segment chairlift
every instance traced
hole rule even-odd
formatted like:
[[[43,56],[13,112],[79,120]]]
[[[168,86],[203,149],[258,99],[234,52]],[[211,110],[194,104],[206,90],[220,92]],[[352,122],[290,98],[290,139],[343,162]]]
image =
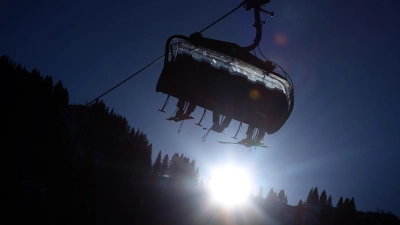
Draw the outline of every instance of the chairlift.
[[[261,27],[263,23],[260,19],[260,11],[272,15],[273,13],[261,9],[269,0],[260,1],[254,0],[246,0],[239,5],[245,7],[247,11],[253,9],[255,18],[256,38],[250,46],[242,47],[237,44],[203,37],[202,33],[194,33],[188,37],[181,35],[174,35],[167,39],[165,50],[164,66],[156,86],[156,92],[167,94],[167,101],[170,96],[195,104],[200,107],[204,108],[204,113],[198,124],[199,126],[207,110],[264,130],[268,134],[272,134],[278,131],[285,123],[289,117],[294,107],[294,91],[293,84],[289,76],[274,62],[267,60],[263,61],[250,52],[258,46],[261,39]],[[159,111],[164,111],[165,103],[163,109]]]

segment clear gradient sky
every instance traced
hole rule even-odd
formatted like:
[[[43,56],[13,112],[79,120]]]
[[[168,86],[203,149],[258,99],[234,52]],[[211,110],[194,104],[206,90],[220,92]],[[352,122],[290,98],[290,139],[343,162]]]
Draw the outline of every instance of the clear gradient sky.
[[[321,192],[324,188],[332,198],[335,206],[340,197],[355,197],[357,210],[374,211],[378,207],[400,216],[399,192],[400,188],[400,118],[399,66],[400,62],[400,20],[398,16],[399,2],[395,0],[374,1],[366,0],[336,1],[320,0],[316,1],[272,0],[265,9],[276,13],[274,18],[262,13],[262,20],[267,21],[263,28],[263,38],[260,44],[261,50],[271,60],[281,65],[292,77],[295,87],[295,105],[292,115],[280,131],[272,135],[266,135],[265,142],[270,148],[248,152],[247,148],[231,145],[221,145],[215,140],[230,141],[239,124],[236,120],[232,122],[225,135],[211,132],[204,143],[201,138],[206,132],[193,124],[200,118],[203,108],[197,108],[194,114],[196,121],[184,122],[181,133],[177,132],[180,124],[164,120],[175,111],[176,99],[171,99],[166,115],[158,112],[167,95],[155,92],[155,86],[163,65],[161,61],[103,98],[108,106],[127,118],[131,126],[144,130],[153,146],[153,158],[161,149],[163,155],[178,152],[196,160],[202,178],[207,178],[213,168],[227,164],[233,164],[247,169],[251,175],[255,186],[263,185],[265,195],[272,186],[277,191],[284,189],[288,196],[289,204],[296,205],[300,199],[305,199],[310,189],[317,186]],[[100,1],[39,1],[1,0],[0,5],[0,55],[7,54],[15,61],[27,66],[28,70],[39,68],[42,75],[50,75],[57,81],[61,79],[69,91],[71,103],[82,104],[88,102],[163,54],[166,39],[173,34],[189,35],[200,30],[239,4],[241,0],[165,1]],[[239,10],[202,34],[207,37],[236,43],[243,46],[251,44],[255,34],[253,12]],[[203,124],[207,127],[211,126],[211,114],[209,111]],[[246,124],[238,137],[245,137]]]

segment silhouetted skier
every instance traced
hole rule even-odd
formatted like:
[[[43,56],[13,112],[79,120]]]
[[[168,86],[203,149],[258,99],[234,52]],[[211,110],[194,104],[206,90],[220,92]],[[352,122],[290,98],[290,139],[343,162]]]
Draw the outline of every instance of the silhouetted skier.
[[[246,133],[247,137],[239,142],[239,143],[244,144],[252,143],[255,144],[260,144],[263,139],[265,135],[265,130],[261,128],[258,128],[258,133],[254,140],[253,139],[253,134],[256,127],[252,125],[249,125]]]
[[[178,109],[175,115],[176,118],[184,119],[193,118],[191,115],[191,113],[193,113],[196,107],[196,104],[189,102],[189,106],[187,108],[185,113],[184,109],[186,101],[179,99],[178,103],[177,104]]]
[[[233,119],[229,117],[225,117],[222,122],[221,125],[219,121],[220,114],[217,112],[213,112],[213,123],[212,130],[219,133],[223,132],[229,125],[232,120]]]

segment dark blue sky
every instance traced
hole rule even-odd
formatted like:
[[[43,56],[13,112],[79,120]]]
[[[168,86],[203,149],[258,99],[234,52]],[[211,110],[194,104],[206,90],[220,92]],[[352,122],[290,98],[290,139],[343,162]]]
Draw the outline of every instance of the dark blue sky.
[[[161,150],[163,154],[183,153],[196,161],[202,177],[206,179],[214,167],[226,164],[233,164],[247,168],[256,186],[262,185],[266,193],[272,187],[276,190],[284,189],[288,196],[289,204],[295,205],[301,199],[305,200],[310,189],[315,186],[331,195],[335,205],[340,197],[355,197],[357,208],[364,211],[379,208],[389,210],[400,216],[400,203],[397,198],[400,187],[399,165],[400,151],[399,68],[400,56],[400,20],[398,16],[399,1],[333,1],[323,0],[317,1],[273,0],[265,9],[276,13],[274,18],[264,15],[263,37],[260,46],[265,56],[282,66],[292,77],[295,87],[295,105],[292,115],[280,131],[272,135],[266,135],[265,142],[270,148],[250,152],[243,147],[217,144],[216,140],[230,141],[239,124],[235,120],[227,130],[227,135],[211,133],[205,142],[200,139],[206,132],[192,122],[184,122],[181,133],[177,132],[180,124],[164,120],[175,110],[177,99],[171,99],[166,115],[157,111],[163,104],[166,96],[155,92],[156,83],[163,65],[161,61],[103,98],[108,106],[127,118],[130,124],[143,130],[153,144],[153,157]],[[241,0],[201,1],[85,1],[6,1],[0,1],[0,55],[6,54],[29,69],[38,68],[43,75],[52,75],[55,81],[61,79],[69,91],[71,103],[85,104],[163,54],[166,39],[173,34],[188,35],[203,28],[239,4]],[[204,36],[248,46],[254,38],[253,13],[239,10],[205,32]],[[198,107],[194,114],[196,123],[204,110]],[[211,127],[211,112],[207,113],[204,125]],[[244,138],[247,124],[239,135]]]

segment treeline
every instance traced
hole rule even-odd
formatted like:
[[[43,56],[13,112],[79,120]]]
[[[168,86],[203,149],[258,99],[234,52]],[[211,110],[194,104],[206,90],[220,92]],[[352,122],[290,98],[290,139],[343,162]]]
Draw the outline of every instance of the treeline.
[[[182,187],[185,186],[188,188],[197,188],[198,184],[199,172],[199,168],[196,167],[196,160],[190,160],[190,158],[183,155],[183,154],[179,155],[178,153],[174,153],[170,160],[168,154],[165,155],[161,161],[162,155],[161,150],[160,150],[153,164],[152,171],[153,175],[157,177],[164,176],[168,176],[174,185],[178,185]]]
[[[284,191],[285,190],[280,190],[279,193],[275,192],[273,188],[271,188],[267,195],[265,199],[266,203],[274,203],[278,202],[280,203],[287,204],[288,202],[287,196]],[[263,190],[264,190],[262,186],[260,186],[259,189],[258,193],[256,196],[257,198],[262,199],[263,199]],[[254,197],[254,194],[253,195]]]
[[[297,224],[318,224],[324,225],[328,224],[332,225],[339,224],[389,224],[400,224],[398,217],[389,212],[388,213],[380,212],[375,213],[371,212],[366,213],[357,211],[354,197],[343,200],[342,195],[339,199],[335,207],[333,206],[331,194],[328,198],[325,189],[319,195],[318,186],[310,190],[305,203],[301,199],[296,207],[295,220]]]
[[[376,212],[367,212],[357,211],[354,197],[350,198],[346,198],[340,197],[336,205],[333,205],[331,195],[328,196],[324,189],[320,194],[318,188],[319,187],[311,188],[305,201],[300,200],[296,206],[287,205],[288,198],[283,189],[276,193],[272,187],[264,198],[263,193],[263,188],[261,185],[257,194],[253,194],[251,200],[253,209],[256,205],[256,209],[263,212],[263,215],[254,216],[249,220],[256,224],[276,224],[299,225],[342,225],[359,224],[366,225],[387,224],[396,225],[400,224],[399,218],[390,212],[385,212],[381,210],[377,210]]]
[[[3,127],[6,131],[2,138],[0,156],[1,171],[0,196],[0,224],[137,224],[155,216],[150,214],[154,200],[162,191],[161,172],[158,168],[158,159],[152,164],[152,146],[144,132],[129,126],[126,118],[109,109],[103,101],[97,101],[89,106],[70,105],[68,91],[60,81],[54,82],[51,76],[41,76],[40,71],[36,69],[29,71],[21,65],[15,63],[7,56],[0,56],[0,74],[3,80]],[[175,181],[168,184],[197,186],[198,171],[195,161],[177,153],[172,156],[163,172],[171,176]]]
[[[316,224],[358,224],[357,216],[357,212],[354,198],[349,199],[347,197],[345,203],[343,203],[343,199],[341,196],[336,208],[333,207],[332,202],[332,198],[330,194],[328,198],[325,190],[323,190],[320,195],[317,187],[311,189],[309,193],[305,202],[301,200],[299,202],[296,209],[296,220],[306,224],[310,223],[313,219],[317,218]],[[315,215],[314,218],[305,216],[307,211]]]

